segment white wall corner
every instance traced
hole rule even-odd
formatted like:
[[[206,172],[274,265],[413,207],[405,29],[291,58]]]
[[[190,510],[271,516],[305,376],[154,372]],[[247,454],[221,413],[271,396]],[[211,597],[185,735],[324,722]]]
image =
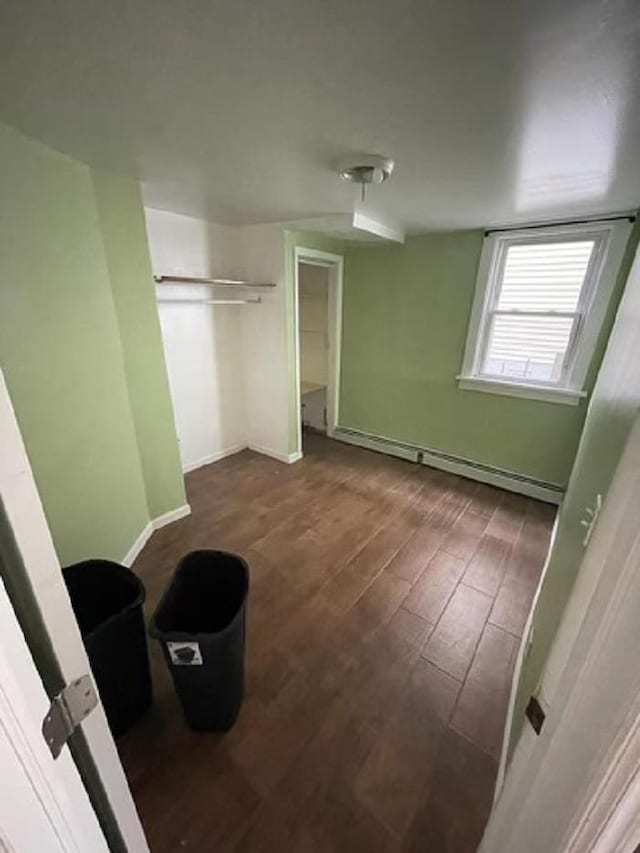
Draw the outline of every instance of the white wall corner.
[[[357,206],[353,213],[352,222],[353,228],[357,231],[361,231],[389,241],[396,242],[401,244],[405,242],[405,231],[399,224],[388,219],[383,220],[378,216],[373,216]]]
[[[235,454],[247,448],[247,442],[241,442],[228,447],[207,456],[203,457],[184,467],[182,470],[184,474],[188,473],[206,465],[219,461],[222,459]]]
[[[297,451],[292,453],[283,453],[267,447],[250,443],[248,448],[253,451],[270,457],[284,463],[291,464],[301,459],[303,455],[301,451]]]

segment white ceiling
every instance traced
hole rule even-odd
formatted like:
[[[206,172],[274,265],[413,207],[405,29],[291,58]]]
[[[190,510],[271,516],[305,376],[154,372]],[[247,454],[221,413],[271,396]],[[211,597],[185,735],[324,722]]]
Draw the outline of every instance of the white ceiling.
[[[640,3],[636,0],[217,0],[17,0],[3,4],[0,38],[0,114],[9,123],[90,164],[140,177],[147,204],[231,224],[298,219],[350,211],[357,191],[337,179],[333,164],[350,152],[382,153],[396,158],[397,166],[391,181],[370,191],[370,209],[413,231],[468,227],[628,209],[640,205]]]

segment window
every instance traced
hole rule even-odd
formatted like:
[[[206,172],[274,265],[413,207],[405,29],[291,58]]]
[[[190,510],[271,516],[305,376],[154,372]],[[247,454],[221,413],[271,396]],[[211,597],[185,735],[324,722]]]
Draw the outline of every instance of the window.
[[[474,305],[460,383],[461,388],[577,404],[584,395],[583,385],[630,230],[629,222],[611,221],[577,226],[561,226],[491,234],[486,237],[480,264]]]

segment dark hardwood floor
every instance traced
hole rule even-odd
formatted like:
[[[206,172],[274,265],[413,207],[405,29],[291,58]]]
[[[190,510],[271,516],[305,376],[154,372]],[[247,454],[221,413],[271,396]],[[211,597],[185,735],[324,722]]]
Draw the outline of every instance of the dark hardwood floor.
[[[158,644],[151,642],[154,695],[153,709],[118,744],[153,853],[232,851],[280,853],[369,853],[375,851],[414,851],[418,853],[471,853],[476,849],[490,809],[511,676],[519,640],[545,556],[555,508],[482,484],[310,435],[306,437],[305,458],[291,467],[247,451],[187,475],[187,489],[193,515],[155,533],[134,566],[146,584],[148,616],[182,554],[197,548],[222,548],[243,554],[251,568],[248,631],[246,699],[237,725],[226,735],[191,733],[184,723]]]

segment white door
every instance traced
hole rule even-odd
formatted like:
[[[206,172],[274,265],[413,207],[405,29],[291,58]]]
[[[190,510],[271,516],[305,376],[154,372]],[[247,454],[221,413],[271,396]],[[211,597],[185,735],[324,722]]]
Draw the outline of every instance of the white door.
[[[640,417],[639,413],[605,502],[552,651],[547,671],[553,671],[553,692],[548,694],[547,716],[538,738],[528,726],[524,729],[480,848],[481,853],[605,853],[631,853],[640,842],[640,619]],[[594,587],[586,597],[583,580],[595,579]]]
[[[40,727],[49,706],[48,699],[3,585],[0,580],[0,768],[0,850],[9,853],[67,853],[106,852],[108,848],[84,787],[70,753],[65,748],[55,761],[43,738]]]
[[[91,670],[64,583],[60,567],[3,377],[0,370],[0,503],[10,526],[12,538],[27,578],[20,581],[30,586],[49,642],[66,684]],[[148,853],[149,849],[101,703],[82,723],[83,733],[111,814],[107,816],[110,826],[117,825],[119,846],[131,853]],[[44,704],[28,699],[29,711],[35,719],[19,714],[17,719],[28,724],[22,729],[27,746],[34,752],[44,744],[39,728],[44,713]],[[15,661],[5,647],[5,614],[0,614],[2,625],[0,637],[6,658],[1,658],[20,683],[33,669],[33,660],[29,665]],[[77,848],[49,846],[43,842],[32,848],[18,838],[12,845],[16,853]],[[20,796],[4,771],[4,747],[3,743],[2,785],[3,821],[12,813],[4,814],[5,798],[4,786],[8,785],[6,796]],[[89,853],[106,849],[101,834],[89,843],[83,843],[76,849]],[[67,746],[56,761],[66,765],[69,776],[73,762]],[[22,702],[14,690],[10,691],[9,704]],[[85,833],[92,824],[86,817],[82,822]],[[0,672],[0,682],[5,690],[4,672]],[[34,828],[25,820],[25,832]],[[16,827],[4,829],[5,833],[16,832]],[[3,713],[2,720],[12,719]],[[9,852],[13,848],[5,843]]]

